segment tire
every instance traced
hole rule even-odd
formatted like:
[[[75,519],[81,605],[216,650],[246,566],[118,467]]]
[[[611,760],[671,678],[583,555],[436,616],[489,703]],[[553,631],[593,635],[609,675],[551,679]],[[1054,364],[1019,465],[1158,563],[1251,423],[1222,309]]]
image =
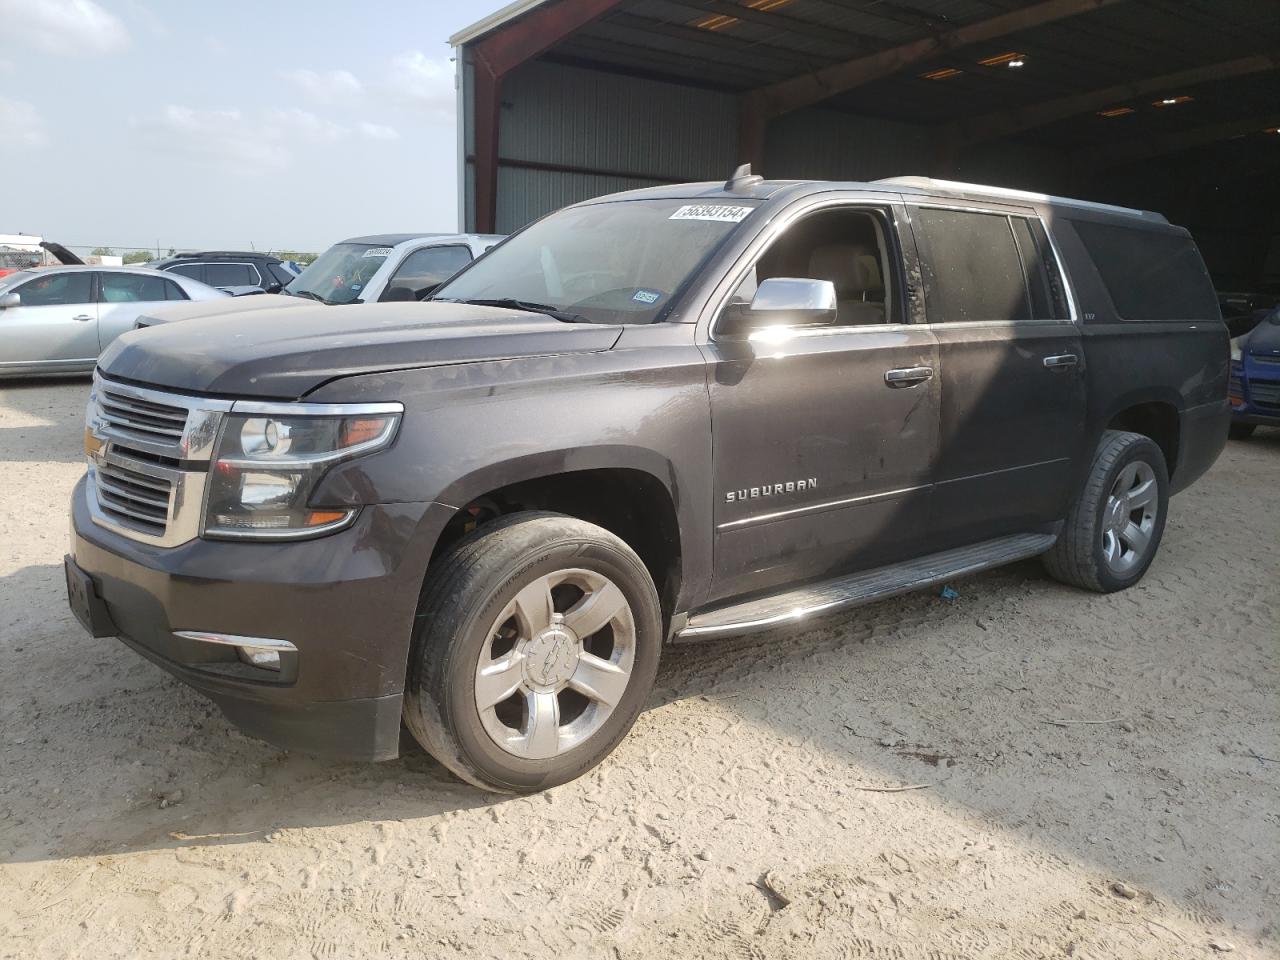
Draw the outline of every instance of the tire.
[[[1256,424],[1248,423],[1232,423],[1229,427],[1229,438],[1235,440],[1247,440],[1252,436],[1256,428]]]
[[[420,604],[407,679],[403,718],[419,744],[459,777],[488,791],[532,793],[575,779],[601,762],[630,730],[652,688],[660,656],[662,616],[654,584],[642,561],[622,540],[598,526],[560,514],[527,512],[503,517],[463,538],[430,567]]]
[[[1049,575],[1063,583],[1106,594],[1131,587],[1142,578],[1158,551],[1166,519],[1169,499],[1167,466],[1160,447],[1148,437],[1135,433],[1110,430],[1103,432],[1086,481],[1069,510],[1059,540],[1042,558]]]

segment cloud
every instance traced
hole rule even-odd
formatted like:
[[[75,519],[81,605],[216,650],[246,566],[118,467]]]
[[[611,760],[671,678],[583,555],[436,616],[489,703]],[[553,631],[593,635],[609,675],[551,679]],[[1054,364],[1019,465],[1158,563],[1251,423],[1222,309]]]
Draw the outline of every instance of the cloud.
[[[65,55],[102,54],[118,51],[129,44],[129,33],[123,22],[91,0],[0,0],[0,23],[4,28],[5,39],[19,46],[27,42],[48,53]]]
[[[7,141],[33,147],[44,146],[48,141],[44,120],[33,105],[25,101],[15,100],[0,96],[0,130],[4,131],[4,136]]]
[[[295,148],[333,144],[352,136],[351,128],[299,108],[279,109],[248,115],[237,109],[205,110],[170,104],[158,114],[131,120],[131,125],[145,147],[155,152],[173,155],[189,164],[249,175],[274,174],[293,165]],[[399,135],[390,128],[363,122],[359,128],[360,135],[377,139],[396,139]]]
[[[453,66],[447,59],[430,57],[420,51],[410,51],[393,57],[390,63],[388,84],[398,96],[411,102],[419,108],[424,108],[433,119],[452,121],[455,113],[456,101]]]
[[[318,143],[335,141],[346,137],[350,131],[346,128],[334,122],[320,117],[311,112],[295,108],[271,111],[267,116],[268,123],[280,131],[287,133],[296,138]]]
[[[132,125],[144,145],[154,151],[176,155],[193,164],[247,174],[280,172],[291,164],[292,158],[277,129],[267,124],[250,120],[238,110],[200,110],[178,105],[167,105],[158,116],[132,120]]]
[[[400,139],[400,135],[397,130],[389,126],[367,122],[362,122],[357,126],[361,135],[368,139],[382,141],[392,141]]]
[[[336,70],[321,72],[308,69],[279,70],[279,76],[296,87],[307,96],[318,102],[328,104],[355,98],[363,92],[363,85],[357,77],[347,70]]]

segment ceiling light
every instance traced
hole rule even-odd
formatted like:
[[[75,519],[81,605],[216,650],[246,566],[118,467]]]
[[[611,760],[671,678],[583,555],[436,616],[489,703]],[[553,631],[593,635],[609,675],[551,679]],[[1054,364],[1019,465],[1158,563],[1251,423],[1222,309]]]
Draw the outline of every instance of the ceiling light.
[[[1006,66],[1015,68],[1023,66],[1025,63],[1026,55],[1021,52],[1007,52],[985,58],[978,61],[980,65],[992,67],[999,66]]]
[[[1098,116],[1106,118],[1112,118],[1134,113],[1136,111],[1131,107],[1117,107],[1106,110],[1098,111]]]
[[[961,75],[963,71],[953,68],[943,68],[924,73],[918,76],[924,79],[935,80],[941,80],[950,79]]]
[[[1263,132],[1271,134],[1280,134],[1280,127],[1274,127],[1268,128]]]
[[[724,14],[715,14],[691,22],[693,27],[714,31],[742,22],[740,18]],[[784,6],[793,0],[749,0],[742,6],[762,12],[768,12]]]
[[[1154,101],[1152,105],[1158,107],[1164,107],[1182,104],[1191,101],[1193,97],[1186,95],[1178,95],[1178,96],[1162,98],[1162,100]]]

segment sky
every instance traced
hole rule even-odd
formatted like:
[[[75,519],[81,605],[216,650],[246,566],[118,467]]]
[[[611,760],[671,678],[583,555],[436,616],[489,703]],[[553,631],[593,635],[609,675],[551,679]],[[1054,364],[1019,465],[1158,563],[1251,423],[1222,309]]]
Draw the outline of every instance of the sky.
[[[0,234],[22,232],[78,246],[205,248],[318,251],[347,236],[376,232],[457,230],[454,70],[448,36],[504,6],[508,0],[388,0],[375,4],[318,0],[308,2],[112,0],[0,0]]]

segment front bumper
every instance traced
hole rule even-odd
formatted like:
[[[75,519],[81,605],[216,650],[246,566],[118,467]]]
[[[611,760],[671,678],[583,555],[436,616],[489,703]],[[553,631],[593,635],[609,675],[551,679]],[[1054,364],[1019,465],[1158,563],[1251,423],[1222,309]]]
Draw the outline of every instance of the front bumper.
[[[1265,361],[1247,355],[1242,361],[1233,361],[1231,372],[1231,419],[1233,423],[1272,426],[1280,426],[1280,365],[1269,359]]]
[[[342,759],[381,760],[398,756],[402,695],[416,605],[430,553],[452,509],[435,503],[404,503],[366,506],[351,528],[319,539],[272,543],[228,542],[197,539],[170,549],[141,543],[95,524],[90,515],[83,477],[72,494],[72,560],[88,575],[121,641],[208,697],[244,732],[285,748]],[[233,647],[178,637],[178,630],[286,640],[298,649],[294,667],[277,675],[240,662]]]

